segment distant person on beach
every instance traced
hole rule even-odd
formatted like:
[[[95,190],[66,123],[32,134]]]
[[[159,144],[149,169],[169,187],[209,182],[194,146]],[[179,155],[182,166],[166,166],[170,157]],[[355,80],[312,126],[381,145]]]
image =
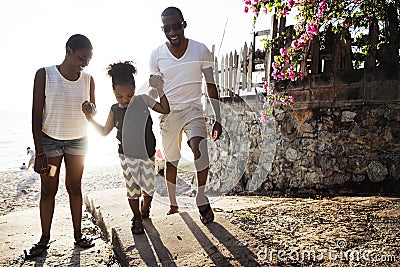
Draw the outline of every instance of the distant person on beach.
[[[34,83],[32,113],[32,130],[36,153],[34,169],[41,176],[40,215],[42,232],[40,240],[26,253],[26,258],[32,258],[41,255],[49,248],[50,232],[55,206],[55,198],[58,188],[61,163],[64,158],[65,170],[65,184],[69,196],[75,242],[75,246],[82,248],[88,248],[94,246],[92,239],[84,236],[81,231],[82,209],[82,199],[81,182],[84,166],[84,161],[87,150],[87,127],[88,123],[82,110],[82,106],[87,110],[93,110],[95,106],[95,86],[92,76],[82,71],[89,63],[92,57],[92,44],[86,36],[79,34],[74,34],[67,40],[65,58],[61,64],[39,69],[36,73]]]
[[[112,86],[117,102],[111,108],[105,126],[102,126],[93,119],[90,113],[85,113],[88,119],[94,126],[97,131],[104,136],[108,135],[114,127],[117,129],[117,138],[119,142],[119,146],[118,151],[121,165],[126,182],[128,202],[133,213],[131,228],[133,234],[139,234],[144,233],[142,219],[149,217],[151,203],[154,192],[154,177],[155,173],[154,160],[156,141],[152,128],[153,123],[150,115],[149,108],[157,112],[164,114],[168,114],[170,110],[168,101],[163,91],[163,81],[161,76],[155,75],[150,78],[150,85],[156,89],[161,101],[157,102],[147,95],[135,95],[135,80],[133,75],[136,73],[136,67],[129,61],[109,65],[108,70],[108,74],[112,79]],[[139,199],[143,193],[143,199],[139,209]]]
[[[33,166],[35,161],[35,151],[33,150],[29,147],[27,147],[27,155],[30,155],[31,158],[30,158],[27,168],[28,169],[31,167],[29,166]]]
[[[177,166],[181,156],[180,152],[181,148],[182,132],[186,133],[189,145],[194,155],[198,186],[196,201],[200,214],[201,221],[205,224],[214,220],[214,215],[208,199],[205,195],[205,189],[209,167],[209,162],[207,144],[207,131],[201,98],[202,98],[202,77],[204,76],[206,83],[207,91],[215,116],[215,121],[212,131],[212,140],[217,140],[220,136],[222,131],[218,92],[214,81],[212,68],[213,59],[209,50],[204,44],[185,37],[184,33],[187,23],[184,19],[181,10],[175,7],[168,7],[161,14],[162,28],[167,41],[152,52],[150,62],[150,74],[162,73],[164,80],[164,91],[170,103],[172,113],[160,117],[160,124],[162,139],[162,144],[166,161],[166,178],[170,204],[170,209],[166,215],[177,213],[179,209],[176,198],[176,188]]]
[[[27,168],[24,162],[20,168],[22,170],[26,170]]]

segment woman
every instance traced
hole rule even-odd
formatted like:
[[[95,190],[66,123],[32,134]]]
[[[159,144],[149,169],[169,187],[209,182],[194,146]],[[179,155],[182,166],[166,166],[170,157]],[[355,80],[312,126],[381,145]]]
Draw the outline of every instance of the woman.
[[[82,109],[94,109],[95,105],[94,91],[95,87],[93,78],[88,74],[82,71],[88,64],[92,57],[92,46],[90,40],[84,35],[77,34],[70,37],[66,44],[66,57],[60,65],[42,68],[37,71],[34,82],[32,116],[32,130],[36,154],[34,170],[40,174],[41,180],[40,214],[42,233],[40,240],[30,249],[29,254],[25,252],[26,257],[30,258],[42,255],[49,247],[51,225],[54,212],[55,198],[58,189],[60,169],[63,158],[64,160],[66,177],[65,178],[66,187],[69,197],[74,233],[75,245],[82,248],[92,247],[94,244],[91,239],[83,236],[81,231],[82,203],[81,180],[84,167],[84,158],[87,151],[87,139],[86,135],[87,121]],[[53,172],[56,168],[55,174],[49,173],[50,165]]]

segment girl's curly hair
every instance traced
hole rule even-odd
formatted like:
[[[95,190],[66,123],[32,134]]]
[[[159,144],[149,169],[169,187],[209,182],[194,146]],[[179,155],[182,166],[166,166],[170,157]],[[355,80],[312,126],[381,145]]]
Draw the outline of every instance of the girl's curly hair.
[[[112,84],[113,88],[117,85],[133,84],[134,88],[135,86],[135,80],[133,75],[137,74],[137,69],[132,61],[124,61],[126,62],[121,62],[110,64],[107,68],[107,73],[112,79]]]

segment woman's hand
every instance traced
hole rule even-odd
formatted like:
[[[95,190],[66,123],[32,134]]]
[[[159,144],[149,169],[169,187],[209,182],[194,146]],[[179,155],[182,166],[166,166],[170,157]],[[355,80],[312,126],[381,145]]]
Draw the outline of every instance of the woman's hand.
[[[34,171],[39,174],[47,174],[48,168],[48,161],[47,157],[45,153],[40,153],[35,156]]]
[[[95,104],[88,101],[86,101],[82,103],[82,110],[83,112],[86,116],[90,115],[94,115],[94,114],[96,110],[96,108]]]

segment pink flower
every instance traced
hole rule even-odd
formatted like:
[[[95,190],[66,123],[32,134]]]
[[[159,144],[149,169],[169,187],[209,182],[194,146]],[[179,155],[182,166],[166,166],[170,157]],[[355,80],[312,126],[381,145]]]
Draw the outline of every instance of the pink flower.
[[[275,71],[279,69],[279,67],[276,61],[274,61],[272,65],[272,66],[274,70]]]
[[[248,9],[249,10],[247,6],[245,6],[244,11],[246,13],[248,13]]]
[[[316,24],[316,23],[311,24],[307,23],[307,29],[306,31],[310,38],[313,35],[317,35],[318,33],[318,28]]]
[[[265,93],[267,91],[268,85],[268,81],[265,81],[264,85],[263,86]]]
[[[284,16],[286,16],[289,12],[289,10],[285,8],[286,9],[282,9],[284,10],[280,13]]]
[[[293,50],[298,50],[299,46],[298,45],[298,41],[297,40],[293,40],[291,46],[295,49]]]
[[[284,79],[285,77],[285,70],[283,69],[281,69],[281,71],[279,75],[277,76],[281,79]]]
[[[289,96],[289,100],[292,105],[294,102],[294,97],[293,96]]]
[[[294,81],[295,81],[296,77],[295,73],[294,73],[293,69],[289,69],[289,75],[288,75],[291,80]]]
[[[251,5],[251,0],[246,0],[244,1],[246,5]]]
[[[285,48],[281,48],[280,50],[280,54],[283,56],[287,55],[287,50]]]
[[[267,117],[264,113],[263,116],[262,114],[260,118],[259,118],[261,123],[264,124],[265,124],[267,120]]]

